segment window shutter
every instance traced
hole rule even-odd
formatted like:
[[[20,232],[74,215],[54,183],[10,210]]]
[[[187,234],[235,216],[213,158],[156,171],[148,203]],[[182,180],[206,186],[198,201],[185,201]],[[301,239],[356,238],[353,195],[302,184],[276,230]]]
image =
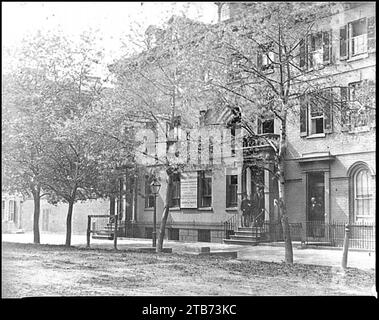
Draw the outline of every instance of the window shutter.
[[[333,104],[332,93],[330,89],[325,92],[325,96],[326,100],[324,111],[324,123],[325,133],[332,133],[333,131]]]
[[[324,64],[328,64],[331,63],[331,36],[332,34],[330,29],[329,31],[322,32],[322,37],[323,55],[323,62]]]
[[[262,53],[263,52],[259,51],[257,53],[257,68],[259,71],[262,70],[262,66],[263,60]]]
[[[340,87],[341,107],[341,131],[348,131],[349,129],[349,123],[348,104],[348,100],[349,94],[348,87]]]
[[[307,104],[305,95],[304,95],[300,97],[300,136],[307,136],[307,135],[308,128],[307,123],[308,105]]]
[[[226,175],[226,207],[229,207],[230,201],[230,194],[229,190],[230,180],[230,175]]]
[[[346,24],[344,27],[340,28],[340,60],[343,60],[348,58],[348,27]]]
[[[262,119],[261,121],[260,117],[257,117],[257,134],[262,134]]]
[[[300,54],[299,59],[300,59],[299,63],[299,67],[301,68],[305,68],[306,67],[305,56],[306,51],[305,48],[305,41],[303,40],[301,40],[300,45]]]
[[[368,48],[368,52],[375,52],[376,50],[376,17],[374,16],[368,18],[367,27],[367,35],[368,41],[367,39]]]

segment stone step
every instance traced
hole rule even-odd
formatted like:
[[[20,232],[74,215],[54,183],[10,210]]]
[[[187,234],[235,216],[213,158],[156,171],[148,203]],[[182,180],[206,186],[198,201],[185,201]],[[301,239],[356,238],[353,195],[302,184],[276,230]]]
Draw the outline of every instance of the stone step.
[[[115,239],[113,237],[113,235],[107,235],[109,236],[103,235],[94,235],[93,234],[92,239],[104,239],[111,240]]]
[[[259,242],[258,241],[246,240],[229,239],[223,239],[223,241],[225,244],[229,244],[246,245],[254,245],[254,246],[259,244]]]
[[[237,240],[248,240],[252,241],[259,240],[260,238],[259,234],[257,237],[253,236],[249,235],[251,236],[243,235],[230,235],[230,239]]]
[[[264,232],[258,231],[237,231],[233,234],[237,235],[246,236],[253,236],[258,235],[258,236],[262,234]]]
[[[238,227],[238,231],[250,231],[255,230],[253,231],[257,230],[261,231],[263,228],[261,227]]]

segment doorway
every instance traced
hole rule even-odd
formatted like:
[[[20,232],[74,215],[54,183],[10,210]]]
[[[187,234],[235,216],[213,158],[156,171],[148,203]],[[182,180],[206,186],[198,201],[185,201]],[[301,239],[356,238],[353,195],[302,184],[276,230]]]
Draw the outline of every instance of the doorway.
[[[313,173],[308,173],[307,186],[307,236],[319,238],[324,236],[325,232],[325,191],[324,172],[311,172]]]

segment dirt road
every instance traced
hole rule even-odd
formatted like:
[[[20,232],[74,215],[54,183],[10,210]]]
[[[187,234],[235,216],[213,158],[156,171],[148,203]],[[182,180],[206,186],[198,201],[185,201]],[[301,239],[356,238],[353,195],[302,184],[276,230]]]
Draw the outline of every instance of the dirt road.
[[[228,296],[233,295],[294,295],[298,296],[327,295],[372,295],[372,287],[374,283],[374,271],[365,271],[351,268],[345,272],[340,269],[331,267],[296,264],[292,266],[271,262],[251,261],[190,255],[145,253],[91,249],[67,248],[63,246],[2,243],[2,297],[58,296],[88,296],[137,295],[141,296],[182,295]]]

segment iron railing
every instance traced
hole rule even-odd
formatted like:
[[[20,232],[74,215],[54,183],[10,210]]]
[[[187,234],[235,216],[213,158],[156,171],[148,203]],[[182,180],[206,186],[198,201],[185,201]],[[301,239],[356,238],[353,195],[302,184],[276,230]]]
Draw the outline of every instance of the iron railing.
[[[293,241],[300,241],[309,245],[326,245],[336,247],[343,247],[346,223],[344,222],[335,222],[327,223],[316,221],[305,221],[307,222],[289,223],[291,239]],[[356,223],[349,224],[350,228],[349,244],[349,248],[360,249],[375,250],[376,236],[376,227],[375,223]],[[264,221],[259,224],[255,224],[252,229],[252,235],[257,241],[264,242],[280,242],[284,240],[282,224],[279,222]],[[224,233],[226,240],[238,230],[239,222],[238,214],[224,222]]]
[[[305,221],[306,229],[305,241],[307,244],[314,243],[325,243],[335,247],[342,247],[344,240],[346,223],[342,222],[335,222],[327,223],[315,221]],[[375,242],[376,228],[375,223],[354,223],[349,225],[350,229],[349,242],[349,248],[362,249],[375,250]]]
[[[232,235],[238,230],[239,222],[239,213],[235,214],[227,220],[223,222],[224,234],[224,238],[226,239],[230,239],[230,235]]]

